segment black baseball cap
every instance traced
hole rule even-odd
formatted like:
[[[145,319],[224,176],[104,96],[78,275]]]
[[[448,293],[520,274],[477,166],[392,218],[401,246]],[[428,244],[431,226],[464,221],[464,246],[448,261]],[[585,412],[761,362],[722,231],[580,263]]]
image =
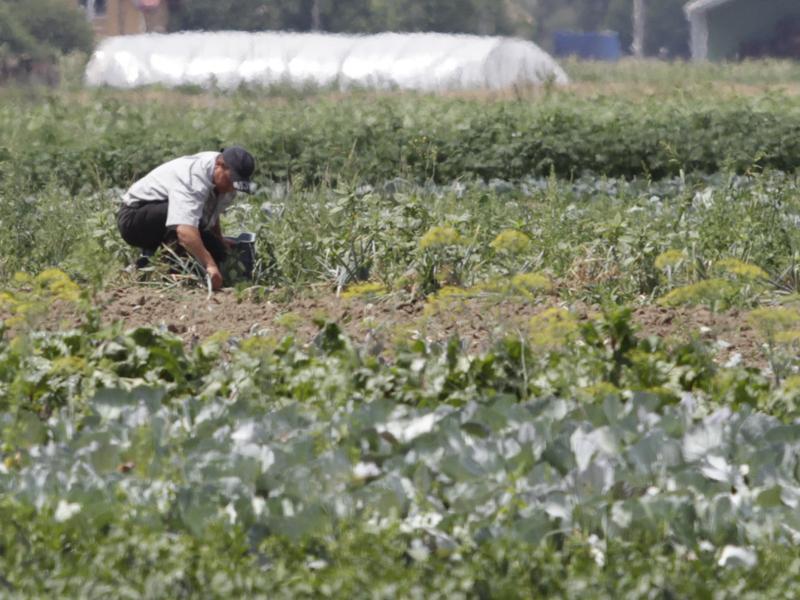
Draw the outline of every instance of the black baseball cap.
[[[250,180],[255,169],[255,162],[253,156],[243,148],[239,146],[231,146],[222,149],[221,154],[231,174],[231,178],[237,191],[241,191],[247,193],[251,193],[253,187]]]

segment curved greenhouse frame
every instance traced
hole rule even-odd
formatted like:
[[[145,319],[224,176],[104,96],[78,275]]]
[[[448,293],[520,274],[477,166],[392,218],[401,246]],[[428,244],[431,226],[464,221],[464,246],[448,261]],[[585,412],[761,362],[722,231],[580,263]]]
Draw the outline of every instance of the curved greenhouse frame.
[[[565,83],[568,77],[555,61],[535,44],[517,39],[429,33],[385,33],[367,36],[352,36],[313,33],[247,32],[186,32],[173,34],[148,34],[108,38],[99,45],[86,69],[87,85],[126,88],[157,84],[169,86],[196,85],[231,89],[242,85],[267,87],[278,85],[323,87],[344,90],[356,88],[432,91],[486,89],[495,90],[546,82]]]

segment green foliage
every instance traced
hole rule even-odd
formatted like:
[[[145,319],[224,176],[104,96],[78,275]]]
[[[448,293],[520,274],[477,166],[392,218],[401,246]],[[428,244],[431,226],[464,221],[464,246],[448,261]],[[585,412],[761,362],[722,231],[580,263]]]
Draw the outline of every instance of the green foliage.
[[[277,30],[309,31],[315,26],[313,5],[317,3],[319,20],[316,26],[323,31],[359,33],[393,31],[431,31],[461,33],[508,34],[515,30],[511,16],[504,6],[484,0],[403,0],[388,2],[384,0],[303,0],[299,2],[284,0],[255,0],[214,2],[207,0],[180,3],[169,27],[176,31],[196,29],[211,30],[224,30],[233,29],[255,31],[268,29]]]
[[[782,301],[791,308],[800,251],[798,178],[760,166],[793,167],[792,124],[800,105],[787,97],[740,100],[657,98],[630,104],[607,98],[583,100],[556,94],[535,104],[413,97],[326,99],[273,105],[244,94],[216,99],[211,108],[144,104],[98,92],[77,101],[8,93],[9,103],[0,104],[0,280],[0,450],[0,595],[16,597],[578,597],[781,597],[800,580],[800,555],[796,552],[799,406],[797,310],[755,309],[745,319],[763,335],[771,373],[720,362],[713,346],[644,336],[633,325],[631,307],[663,296],[676,298],[690,287],[717,307]],[[399,337],[384,360],[343,336],[340,327],[321,318],[313,344],[263,337],[228,340],[224,332],[191,348],[162,330],[101,328],[89,292],[131,256],[115,230],[114,199],[134,178],[174,155],[217,147],[231,138],[251,146],[258,155],[260,195],[243,200],[226,216],[225,231],[245,228],[256,233],[259,255],[276,268],[260,274],[259,289],[289,294],[322,281],[353,302],[385,302],[430,292],[426,309],[444,314],[467,297],[540,305],[530,324],[475,356],[458,339],[437,343]],[[70,330],[39,331],[40,317],[67,304],[84,325]],[[285,312],[274,322],[293,331],[302,327],[300,313]],[[579,321],[574,303],[603,305],[602,313]],[[574,175],[584,169],[646,178]]]
[[[800,313],[797,309],[782,307],[764,307],[752,311],[747,315],[747,319],[760,335],[761,335],[768,341],[773,342],[777,340],[782,333],[797,329],[800,325]]]
[[[112,195],[107,193],[84,193],[73,195],[51,182],[36,195],[25,189],[23,180],[0,189],[0,225],[6,233],[0,237],[0,279],[9,279],[18,271],[35,272],[57,266],[84,282],[97,287],[108,277],[110,271],[116,272],[121,261],[127,260],[130,250],[117,233]]]
[[[746,171],[768,168],[790,172],[798,166],[800,103],[786,96],[727,99],[672,96],[644,98],[634,103],[608,97],[585,99],[560,93],[533,103],[404,96],[381,98],[353,98],[346,102],[316,99],[283,105],[267,104],[243,95],[220,103],[217,108],[187,109],[183,103],[131,103],[97,92],[90,104],[57,97],[4,103],[0,115],[5,147],[10,153],[2,180],[23,169],[29,190],[39,190],[55,179],[72,193],[111,184],[123,188],[155,166],[176,155],[219,146],[230,138],[247,146],[258,159],[258,182],[279,181],[302,187],[369,182],[376,185],[401,177],[420,183],[431,180],[441,183],[472,179],[517,181],[531,176],[572,178],[584,173],[626,178],[645,175],[654,179],[695,172]],[[89,123],[91,136],[86,136],[83,123]]]
[[[0,2],[0,58],[5,58],[9,55],[25,55],[39,58],[44,51],[39,45],[34,36],[24,27],[20,21],[16,10],[6,2]]]
[[[730,589],[758,594],[781,589],[798,578],[800,560],[791,541],[797,512],[785,501],[795,490],[797,404],[794,379],[774,388],[747,369],[714,367],[700,345],[670,346],[657,338],[641,339],[631,327],[629,311],[609,307],[604,316],[579,328],[580,341],[544,349],[510,338],[479,357],[464,354],[456,340],[443,347],[416,342],[397,349],[394,364],[381,364],[359,351],[332,323],[323,326],[315,346],[302,347],[291,341],[228,347],[224,359],[207,345],[187,352],[178,340],[153,330],[86,329],[55,335],[0,336],[0,396],[3,400],[0,492],[0,571],[5,592],[23,596],[69,596],[101,591],[157,596],[236,595],[282,597],[327,595],[518,596],[578,593],[590,586],[614,597],[655,589],[690,595]],[[785,422],[758,410],[774,410]]]
[[[196,109],[164,103],[138,104],[98,92],[87,102],[47,96],[26,102],[10,93],[9,102],[0,105],[0,127],[5,132],[0,153],[0,223],[8,235],[0,236],[0,277],[58,266],[83,283],[100,284],[121,265],[131,261],[131,252],[115,232],[115,197],[136,178],[173,156],[221,146],[225,139],[239,139],[256,153],[261,193],[229,215],[226,232],[238,227],[258,233],[258,285],[295,288],[324,280],[340,290],[350,284],[374,280],[390,288],[431,292],[441,285],[469,285],[524,273],[547,273],[562,296],[600,302],[660,297],[676,288],[718,276],[746,290],[733,303],[751,305],[778,289],[795,290],[798,279],[792,275],[800,247],[795,220],[798,214],[796,179],[777,172],[756,173],[760,163],[792,168],[796,157],[788,131],[797,108],[791,99],[683,102],[675,97],[632,104],[609,98],[587,101],[561,95],[534,104],[434,98],[352,98],[346,103],[315,99],[286,106],[260,103],[245,95],[220,99],[218,108]],[[453,227],[466,243],[423,252],[418,244],[432,226]],[[609,173],[667,175],[685,170],[683,177],[635,180],[572,174],[586,169]],[[768,276],[748,279],[714,265],[726,259],[755,266]],[[702,176],[695,170],[722,166],[726,175]],[[668,249],[685,257],[667,266],[663,255]],[[739,177],[727,168],[751,170]]]
[[[793,376],[797,354],[800,347],[800,313],[796,308],[784,307],[762,307],[749,312],[747,316],[747,320],[765,342],[766,353],[775,381],[779,382],[785,378]],[[794,395],[788,394],[793,400]]]
[[[561,29],[591,31],[611,29],[619,32],[624,50],[629,49],[632,41],[631,5],[629,0],[511,0],[504,2],[493,2],[489,0],[339,0],[335,2],[328,0],[255,0],[214,2],[210,0],[197,0],[179,4],[169,26],[176,31],[196,29],[207,30],[234,29],[253,31],[268,29],[277,30],[310,31],[316,26],[323,31],[359,33],[390,31],[428,31],[499,35],[515,35],[548,46],[554,32]],[[683,9],[684,0],[665,0],[648,4],[646,14],[647,43],[645,50],[647,55],[688,56],[688,26]],[[319,21],[314,22],[315,4]]]
[[[757,266],[737,259],[727,258],[714,262],[710,270],[718,277],[705,279],[674,288],[667,294],[659,299],[659,303],[665,306],[696,305],[708,305],[714,310],[723,310],[736,305],[751,305],[757,302],[760,295],[764,292],[769,276],[764,270]],[[670,250],[656,258],[656,265],[666,272],[669,281],[672,285],[676,277],[685,265],[686,257],[684,253],[674,250]]]
[[[725,176],[648,183],[591,178],[565,182],[529,178],[520,183],[504,183],[502,189],[477,182],[436,187],[408,183],[376,188],[287,190],[283,185],[265,186],[260,197],[242,198],[226,218],[225,232],[254,231],[261,264],[256,270],[255,286],[294,293],[312,284],[326,283],[334,290],[369,281],[395,293],[428,294],[445,285],[472,288],[472,296],[492,294],[554,295],[564,300],[639,302],[670,295],[665,303],[709,305],[722,310],[729,306],[753,307],[797,286],[791,275],[800,243],[800,233],[793,224],[800,214],[795,178],[775,173],[744,178]],[[115,222],[115,193],[67,195],[51,185],[39,195],[16,192],[18,182],[8,181],[8,201],[0,203],[0,222],[11,224],[0,240],[0,276],[10,279],[18,270],[33,273],[56,265],[79,282],[98,289],[133,259],[133,251],[120,239]]]
[[[617,84],[621,93],[638,101],[644,95],[657,94],[667,98],[677,90],[686,93],[705,95],[710,87],[721,84],[742,84],[759,88],[759,92],[778,93],[785,81],[794,81],[800,73],[800,65],[795,61],[775,59],[746,59],[741,61],[709,62],[637,60],[630,58],[616,62],[602,62],[567,59],[559,61],[573,82],[584,84]],[[714,93],[720,92],[718,87]]]
[[[1,0],[0,5],[0,60],[5,53],[20,58],[40,60],[52,59],[56,53],[83,52],[90,52],[93,46],[93,33],[83,13],[77,7],[61,0]]]
[[[93,34],[83,12],[71,3],[58,0],[4,0],[16,15],[22,27],[26,30],[41,44],[56,51],[63,53],[78,51],[88,53],[93,49]]]
[[[418,243],[416,269],[419,274],[419,280],[420,292],[424,295],[434,292],[443,286],[458,286],[465,283],[465,276],[469,271],[472,255],[472,246],[455,228],[448,226],[433,226],[422,235]]]

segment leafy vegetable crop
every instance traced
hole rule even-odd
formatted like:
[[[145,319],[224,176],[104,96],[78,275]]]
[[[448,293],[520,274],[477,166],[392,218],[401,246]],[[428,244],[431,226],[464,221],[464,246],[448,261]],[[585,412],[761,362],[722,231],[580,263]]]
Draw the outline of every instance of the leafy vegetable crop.
[[[378,590],[432,591],[450,569],[465,569],[461,593],[498,592],[504,584],[501,548],[513,548],[515,569],[531,577],[514,593],[563,590],[564,583],[533,576],[550,561],[585,561],[580,577],[601,573],[630,550],[634,563],[655,555],[666,562],[664,589],[679,589],[683,559],[697,561],[696,574],[717,563],[710,576],[725,581],[727,571],[774,565],[789,556],[800,527],[796,514],[800,457],[794,406],[782,387],[774,387],[752,370],[715,367],[701,347],[669,348],[656,339],[638,339],[622,310],[580,327],[578,343],[539,351],[521,340],[507,340],[482,357],[465,355],[455,340],[443,348],[417,342],[398,349],[396,362],[387,366],[352,346],[332,323],[321,329],[314,348],[301,348],[288,338],[277,344],[254,337],[222,361],[211,343],[185,354],[180,343],[153,331],[82,330],[59,335],[4,338],[0,351],[4,461],[0,470],[3,518],[0,568],[7,590],[21,594],[90,593],[123,585],[132,593],[199,594],[207,581],[217,595],[225,590],[323,593],[327,585],[367,590],[353,569],[354,544],[387,544],[414,575],[406,582],[397,563],[383,575],[378,570],[388,557],[363,557]],[[500,576],[479,575],[483,560],[489,560]],[[605,580],[610,594],[627,583]],[[95,574],[93,564],[110,560],[110,565]],[[294,587],[311,571],[305,588]]]
[[[35,96],[28,103],[8,92],[0,116],[0,303],[0,594],[10,597],[624,597],[788,597],[800,578],[800,492],[799,261],[797,155],[800,104],[790,97],[717,98],[712,95],[649,97],[635,103],[554,93],[530,102],[400,96],[262,102],[247,95],[145,104],[101,91],[74,99]],[[469,354],[458,339],[439,344],[399,331],[387,351],[354,345],[335,324],[322,319],[313,343],[256,335],[183,342],[158,329],[103,326],[95,294],[111,281],[158,288],[163,282],[118,273],[132,257],[114,229],[114,197],[136,177],[168,158],[232,142],[244,143],[258,155],[261,191],[227,214],[226,230],[253,230],[261,259],[255,284],[238,284],[235,300],[285,302],[284,325],[299,318],[288,301],[310,288],[358,303],[413,303],[425,318],[453,317],[466,298],[540,308],[482,354]],[[764,371],[719,358],[720,347],[694,338],[665,339],[634,328],[633,307],[657,303],[667,306],[699,305],[737,317],[763,345]],[[77,330],[54,326],[62,310],[84,323]]]

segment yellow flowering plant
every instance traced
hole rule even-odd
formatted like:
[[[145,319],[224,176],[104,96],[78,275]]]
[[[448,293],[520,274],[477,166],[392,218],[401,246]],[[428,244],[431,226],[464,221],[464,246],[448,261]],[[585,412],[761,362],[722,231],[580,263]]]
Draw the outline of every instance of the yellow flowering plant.
[[[800,345],[800,310],[792,307],[761,307],[749,312],[746,317],[747,321],[765,342],[765,352],[776,381],[779,381],[790,372]]]
[[[684,305],[707,305],[713,310],[724,310],[734,304],[740,289],[739,285],[725,279],[717,278],[704,280],[674,289],[659,299],[657,303],[663,306],[674,307]]]
[[[573,313],[563,308],[553,307],[546,310],[530,319],[529,327],[531,346],[543,349],[553,349],[565,346],[576,338],[579,332],[578,320]]]
[[[80,287],[70,279],[68,275],[59,269],[47,269],[35,276],[20,272],[14,275],[12,288],[0,292],[0,311],[8,315],[6,322],[10,327],[34,326],[51,310],[54,303],[76,306],[80,305],[84,299]]]
[[[534,247],[533,242],[527,234],[515,229],[504,229],[488,244],[493,252],[493,262],[508,276],[528,270],[532,267],[531,252]]]
[[[445,226],[434,226],[427,230],[419,240],[418,246],[421,251],[431,251],[463,244],[463,240],[461,236],[453,227]]]
[[[526,234],[517,230],[507,229],[499,233],[489,245],[495,252],[499,254],[515,256],[527,252],[532,246],[532,242]]]
[[[675,288],[659,299],[658,303],[664,306],[695,305],[708,305],[714,310],[723,310],[735,305],[752,305],[756,303],[767,288],[768,274],[758,266],[735,258],[726,258],[713,263],[710,270],[713,277],[692,282]],[[656,266],[665,271],[671,284],[675,281],[673,268],[678,268],[684,261],[676,251],[668,251],[656,258]]]
[[[712,270],[720,275],[748,282],[753,282],[764,281],[768,279],[768,274],[762,269],[756,265],[733,258],[725,258],[714,263]]]
[[[376,299],[387,294],[388,290],[384,284],[377,282],[367,282],[348,286],[341,294],[341,298],[346,299],[353,299],[357,298],[370,299]]]
[[[662,273],[666,279],[668,286],[673,287],[685,269],[688,260],[688,257],[685,251],[676,249],[668,249],[657,256],[654,262],[655,268]]]
[[[464,275],[467,271],[467,266],[475,257],[473,253],[474,248],[453,226],[435,226],[428,229],[420,238],[417,245],[417,261],[416,270],[420,274],[419,283],[420,287],[419,291],[424,295],[434,292],[443,286],[460,286],[464,284]]]

